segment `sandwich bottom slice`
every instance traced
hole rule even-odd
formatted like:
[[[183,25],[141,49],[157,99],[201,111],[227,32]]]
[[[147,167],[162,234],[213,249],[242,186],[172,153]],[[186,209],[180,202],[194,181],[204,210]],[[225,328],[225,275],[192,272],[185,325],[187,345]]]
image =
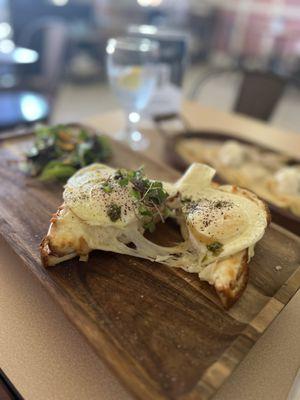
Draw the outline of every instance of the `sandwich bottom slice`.
[[[52,218],[48,232],[41,244],[40,248],[43,265],[49,267],[79,256],[81,261],[86,261],[90,252],[96,249],[139,257],[194,273],[214,287],[224,307],[228,308],[240,297],[246,286],[249,272],[248,264],[254,253],[254,246],[263,235],[269,220],[269,214],[265,204],[251,192],[228,185],[219,187],[211,181],[215,171],[209,167],[201,164],[193,164],[182,178],[173,184],[148,179],[142,171],[115,170],[102,164],[95,164],[78,171],[68,182],[64,191],[64,202]],[[179,225],[182,239],[179,243],[167,246],[155,243],[145,236],[146,231],[153,231],[159,222],[164,222],[170,217]]]

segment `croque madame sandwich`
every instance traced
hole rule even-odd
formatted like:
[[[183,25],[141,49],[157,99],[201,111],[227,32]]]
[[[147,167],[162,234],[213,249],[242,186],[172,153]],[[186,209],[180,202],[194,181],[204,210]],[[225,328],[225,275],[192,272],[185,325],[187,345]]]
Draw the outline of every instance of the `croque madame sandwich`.
[[[52,218],[49,230],[41,245],[41,253],[43,264],[48,267],[78,256],[82,261],[86,261],[90,252],[95,249],[130,255],[161,263],[176,268],[181,268],[190,273],[197,273],[200,279],[213,285],[224,306],[229,307],[238,299],[246,286],[248,275],[248,264],[254,253],[254,246],[263,236],[269,220],[269,214],[265,204],[249,191],[231,185],[217,186],[212,181],[215,170],[203,164],[193,164],[177,182],[171,183],[152,180],[147,178],[142,169],[132,171],[123,169],[117,170],[101,164],[94,164],[80,170],[72,176],[66,184],[63,196],[64,202]],[[175,219],[180,228],[183,240],[170,247],[157,244],[145,237],[145,231],[153,232],[159,222],[163,222],[169,218]]]

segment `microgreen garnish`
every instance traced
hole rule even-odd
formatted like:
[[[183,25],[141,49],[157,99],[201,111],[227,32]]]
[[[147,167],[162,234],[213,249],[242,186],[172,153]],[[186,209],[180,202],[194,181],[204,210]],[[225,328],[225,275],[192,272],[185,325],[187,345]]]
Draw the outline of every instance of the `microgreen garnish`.
[[[168,198],[168,194],[163,187],[162,182],[156,181],[152,181],[145,177],[144,168],[140,167],[138,170],[132,170],[120,169],[115,172],[113,178],[121,187],[128,186],[129,182],[131,185],[131,194],[138,204],[138,213],[144,229],[153,232],[155,228],[155,224],[160,220],[163,222],[171,214],[171,210],[166,206],[166,199]]]
[[[207,249],[213,253],[213,255],[219,255],[223,250],[223,244],[217,241],[212,243],[208,245],[207,244]]]
[[[117,220],[121,218],[121,207],[114,203],[112,203],[108,206],[107,210],[107,214],[111,220],[112,222],[116,222]]]
[[[154,221],[149,221],[151,222],[144,223],[143,226],[144,229],[147,230],[151,233],[155,231],[156,226]]]
[[[129,179],[124,178],[122,180],[121,178],[118,182],[121,187],[123,187],[127,186],[129,181],[127,180]]]
[[[131,189],[133,190],[131,192],[133,197],[135,197],[135,199],[140,200],[141,200],[141,196],[140,192],[135,189]]]
[[[127,171],[123,169],[118,169],[120,170],[117,170],[114,176],[114,180],[116,180],[121,187],[124,187],[128,185],[129,181],[129,179]]]
[[[112,189],[112,186],[109,181],[104,182],[101,186],[101,189],[106,193],[111,193]]]
[[[144,205],[140,205],[139,209],[139,213],[143,216],[150,216],[151,218],[152,214],[151,211],[145,206]]]

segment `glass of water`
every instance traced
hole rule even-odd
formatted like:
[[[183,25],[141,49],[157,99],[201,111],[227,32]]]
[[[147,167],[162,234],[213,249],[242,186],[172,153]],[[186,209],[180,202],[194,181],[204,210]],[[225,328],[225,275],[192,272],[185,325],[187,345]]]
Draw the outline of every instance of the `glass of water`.
[[[107,73],[111,86],[121,105],[126,112],[127,120],[125,128],[117,136],[118,139],[125,141],[135,150],[143,150],[148,146],[149,142],[137,129],[136,125],[140,119],[140,113],[147,105],[152,95],[156,85],[157,79],[157,69],[155,64],[158,59],[158,43],[145,39],[126,37],[110,39],[107,45]]]

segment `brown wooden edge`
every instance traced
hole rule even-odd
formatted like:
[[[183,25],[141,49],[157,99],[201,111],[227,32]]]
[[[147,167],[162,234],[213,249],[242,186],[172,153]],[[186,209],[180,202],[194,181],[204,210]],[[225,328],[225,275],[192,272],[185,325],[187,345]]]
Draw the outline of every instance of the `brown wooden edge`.
[[[245,329],[223,354],[219,360],[206,370],[198,386],[204,394],[200,400],[207,400],[211,398],[222,385],[241,361],[245,353],[248,352],[267,328],[278,316],[283,309],[300,288],[300,264],[297,269],[281,287],[249,324]],[[273,228],[280,231],[294,240],[300,243],[300,237],[275,224],[272,223]],[[199,400],[199,394],[197,387],[190,393],[183,400]]]
[[[53,299],[59,303],[70,322],[74,324],[88,342],[104,362],[121,381],[125,388],[137,398],[143,400],[147,399],[152,400],[167,400],[159,391],[159,388],[154,388],[154,382],[145,385],[136,377],[136,373],[143,374],[133,360],[130,366],[126,361],[126,367],[120,371],[119,365],[124,363],[121,354],[121,349],[118,349],[116,343],[107,343],[106,339],[100,336],[97,324],[92,322],[85,315],[83,311],[80,307],[70,303],[60,288],[53,282],[49,282],[47,272],[41,268],[40,263],[38,258],[27,259],[24,254],[21,258],[42,284],[49,292]],[[212,397],[242,360],[247,353],[270,324],[280,313],[300,287],[300,266],[268,302],[262,310],[255,317],[215,364],[208,368],[193,391],[182,397],[182,400],[207,400]],[[300,238],[285,229],[274,224],[271,225],[277,229],[300,243]],[[15,251],[17,247],[17,241],[11,238],[7,241]],[[85,336],[81,328],[83,325],[89,328],[89,337]],[[103,341],[100,346],[95,346],[93,339],[96,335],[99,341]],[[128,380],[134,383],[131,387],[126,386]],[[40,273],[36,274],[34,272],[38,268]]]
[[[108,367],[120,380],[126,389],[138,399],[145,400],[166,400],[155,383],[145,376],[134,360],[124,362],[122,355],[122,349],[114,342],[110,342],[100,334],[97,324],[88,318],[81,307],[72,303],[59,286],[49,279],[49,275],[42,267],[38,255],[28,257],[18,245],[17,232],[13,236],[4,235],[4,238],[38,280],[48,291],[52,297],[62,308],[66,316],[93,348]],[[272,297],[261,311],[223,354],[219,360],[205,371],[196,387],[189,393],[181,397],[182,400],[206,400],[211,398],[241,361],[254,344],[256,340],[279,314],[284,307],[300,287],[300,268],[298,268],[277,293]],[[300,243],[300,238],[283,228],[272,224],[275,227]],[[88,337],[83,332],[82,325],[88,328]],[[173,170],[162,163],[156,163],[173,172]],[[149,157],[142,155],[143,159],[153,161]],[[94,340],[97,336],[98,346]],[[129,380],[134,384],[127,385]],[[121,144],[117,144],[121,147],[127,147]],[[143,380],[137,377],[143,375]],[[147,380],[146,385],[141,381]],[[118,368],[123,364],[125,368]],[[3,229],[5,232],[5,221]]]
[[[15,387],[1,368],[0,369],[0,399],[3,400],[24,400],[23,398]]]

